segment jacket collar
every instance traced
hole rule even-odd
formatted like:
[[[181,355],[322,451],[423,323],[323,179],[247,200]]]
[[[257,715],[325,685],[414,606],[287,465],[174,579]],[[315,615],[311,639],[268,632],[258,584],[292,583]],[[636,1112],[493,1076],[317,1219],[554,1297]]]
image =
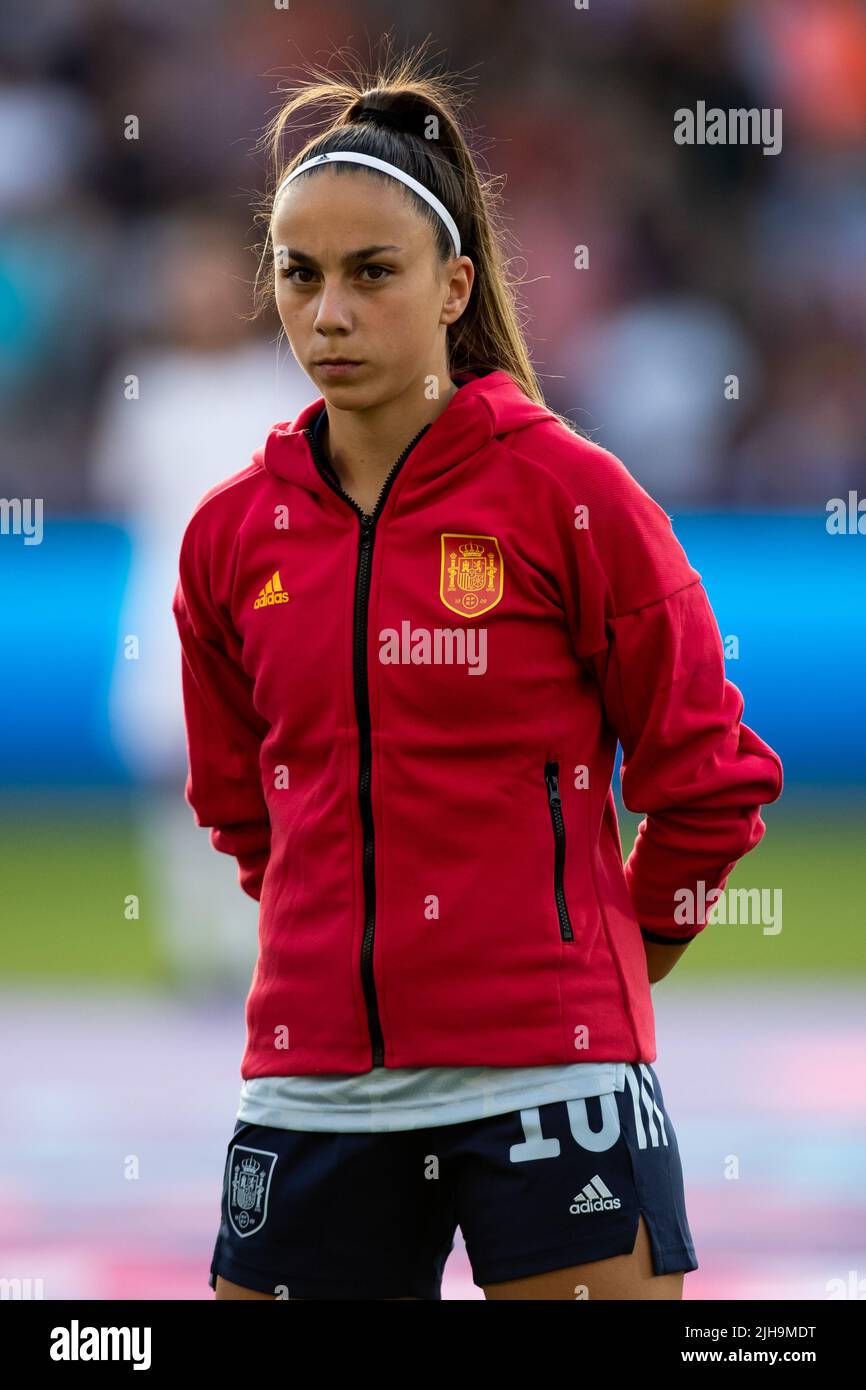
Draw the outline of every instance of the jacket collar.
[[[476,454],[497,436],[508,434],[544,419],[555,419],[551,411],[531,400],[507,372],[498,369],[483,373],[466,373],[457,378],[465,381],[443,411],[424,431],[400,469],[395,484],[416,488],[433,481],[450,468]],[[320,397],[302,409],[295,420],[274,425],[259,455],[267,471],[319,494],[333,494],[315,466],[305,431],[314,426],[326,405],[324,397]]]

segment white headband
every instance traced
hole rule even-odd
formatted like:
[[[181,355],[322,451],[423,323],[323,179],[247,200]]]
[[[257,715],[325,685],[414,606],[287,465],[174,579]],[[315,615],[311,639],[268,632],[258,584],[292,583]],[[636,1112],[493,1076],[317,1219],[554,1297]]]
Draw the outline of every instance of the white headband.
[[[371,155],[349,151],[336,151],[322,154],[308,159],[285,178],[278,188],[274,198],[274,202],[286,186],[296,177],[307,169],[326,162],[337,161],[347,161],[371,166],[400,180],[433,207],[445,224],[454,243],[456,256],[461,256],[461,242],[456,224],[442,202],[423,185],[411,176],[392,164]]]

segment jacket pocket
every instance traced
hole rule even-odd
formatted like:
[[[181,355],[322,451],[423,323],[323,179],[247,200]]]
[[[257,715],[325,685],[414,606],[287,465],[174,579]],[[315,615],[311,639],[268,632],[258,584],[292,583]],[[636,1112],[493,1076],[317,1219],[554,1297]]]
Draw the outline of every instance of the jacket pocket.
[[[565,857],[565,829],[558,783],[559,762],[545,762],[544,774],[552,824],[555,851],[553,887],[562,941],[574,941],[574,934],[568,911],[564,889],[563,876]]]

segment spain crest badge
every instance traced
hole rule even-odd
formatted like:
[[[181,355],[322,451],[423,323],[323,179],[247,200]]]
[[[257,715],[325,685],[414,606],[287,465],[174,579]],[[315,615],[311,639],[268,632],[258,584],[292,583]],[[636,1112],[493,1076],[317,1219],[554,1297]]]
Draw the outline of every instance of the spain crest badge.
[[[268,1200],[271,1178],[277,1154],[272,1151],[265,1151],[234,1144],[231,1149],[227,1207],[229,1220],[237,1235],[243,1237],[252,1235],[262,1227],[267,1217]]]
[[[445,606],[464,617],[475,617],[492,608],[500,601],[503,593],[503,562],[498,540],[495,536],[460,533],[441,533],[440,598]]]

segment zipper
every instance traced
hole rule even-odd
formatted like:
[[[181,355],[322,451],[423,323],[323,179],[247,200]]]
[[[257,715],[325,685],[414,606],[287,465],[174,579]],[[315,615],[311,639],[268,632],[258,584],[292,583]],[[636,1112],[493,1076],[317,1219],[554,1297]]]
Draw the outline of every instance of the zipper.
[[[561,937],[562,941],[574,941],[574,934],[568,912],[564,889],[563,876],[565,853],[565,831],[560,794],[558,784],[558,762],[546,762],[544,772],[554,836],[555,850],[554,875],[554,893],[557,909]]]
[[[363,833],[363,874],[365,909],[365,921],[360,960],[360,969],[371,1042],[373,1067],[384,1066],[384,1044],[374,977],[373,962],[376,912],[374,828],[370,788],[371,778],[371,729],[367,664],[367,636],[370,578],[376,524],[397,474],[411,451],[430,426],[429,422],[413,438],[392,467],[383,484],[372,513],[366,513],[338,482],[321,452],[312,427],[305,430],[315,466],[326,483],[353,508],[359,519],[359,540],[353,618],[353,668],[355,709],[359,735],[359,771],[358,794]]]

